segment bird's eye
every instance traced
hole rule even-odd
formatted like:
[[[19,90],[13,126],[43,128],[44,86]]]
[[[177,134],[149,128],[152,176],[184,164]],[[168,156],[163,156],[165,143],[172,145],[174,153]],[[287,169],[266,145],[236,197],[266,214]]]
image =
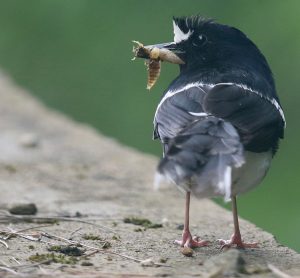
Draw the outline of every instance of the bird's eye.
[[[201,46],[205,44],[207,40],[207,38],[204,34],[200,34],[199,36],[194,39],[193,44],[193,45],[197,47]]]

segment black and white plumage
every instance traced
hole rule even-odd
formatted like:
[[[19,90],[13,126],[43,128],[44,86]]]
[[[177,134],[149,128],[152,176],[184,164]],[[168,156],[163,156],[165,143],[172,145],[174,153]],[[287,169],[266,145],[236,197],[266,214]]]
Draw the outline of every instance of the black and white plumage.
[[[259,92],[249,88],[247,86],[228,82],[212,84],[205,84],[197,82],[188,84],[181,89],[174,90],[172,93],[167,92],[158,107],[155,117],[155,127],[154,136],[162,141],[166,150],[172,146],[175,148],[176,144],[176,137],[184,130],[189,129],[189,126],[197,122],[200,126],[215,117],[221,119],[236,132],[238,133],[239,139],[243,153],[240,159],[240,163],[232,164],[227,165],[232,168],[233,177],[232,182],[233,195],[245,192],[258,184],[265,175],[269,167],[272,157],[277,150],[279,139],[283,137],[284,120],[283,113],[278,101],[274,98],[265,97]],[[198,167],[196,172],[186,175],[186,180],[190,178],[195,179],[196,175],[199,182],[189,189],[199,197],[226,196],[227,200],[232,194],[222,188],[217,188],[222,182],[223,174],[218,175],[221,180],[208,186],[203,181],[208,180],[203,171],[202,167]],[[165,157],[161,162],[158,169],[160,173],[164,175],[170,180],[172,179],[169,173],[170,163],[175,162],[174,158],[169,152],[165,152]],[[173,178],[174,183],[185,186],[186,182]],[[179,163],[175,168],[179,171],[183,167],[188,167],[184,164]],[[253,168],[252,162],[257,166],[250,174],[247,168]],[[210,134],[210,140],[219,140],[217,136]],[[224,162],[216,161],[216,169],[220,168],[219,164]],[[207,193],[199,189],[199,187],[208,188]],[[245,164],[242,166],[245,156],[248,158]],[[199,140],[199,148],[202,148],[202,144]],[[164,167],[168,161],[168,168]],[[192,160],[193,153],[189,156]],[[212,151],[215,151],[213,143]],[[221,161],[223,155],[219,155]],[[210,187],[217,187],[214,190]],[[190,133],[190,138],[194,135]],[[201,173],[202,177],[197,174]],[[226,168],[224,164],[222,168]],[[224,194],[225,190],[228,194]],[[240,181],[241,184],[236,184]]]
[[[228,200],[231,196],[231,182],[232,168],[238,168],[244,163],[243,148],[238,134],[231,124],[219,118],[212,116],[200,116],[199,119],[195,120],[185,128],[182,129],[176,136],[172,138],[168,145],[169,147],[165,157],[159,165],[158,171],[166,175],[168,179],[181,186],[187,191],[191,191],[195,195],[200,197],[223,196]]]
[[[284,135],[285,120],[283,111],[276,92],[272,73],[265,58],[253,42],[237,29],[195,16],[191,17],[174,18],[173,22],[174,32],[174,42],[160,45],[176,53],[186,64],[180,65],[180,74],[170,85],[165,92],[156,110],[154,121],[154,137],[162,142],[164,149],[164,156],[158,167],[158,171],[162,176],[178,185],[188,192],[188,205],[190,191],[198,197],[208,197],[223,196],[227,199],[232,198],[235,218],[235,233],[230,241],[223,241],[223,244],[235,244],[239,247],[248,247],[242,241],[239,232],[236,211],[236,196],[249,190],[260,183],[268,171],[272,158],[278,149],[279,141]],[[188,227],[186,227],[180,245],[201,246],[191,239]]]

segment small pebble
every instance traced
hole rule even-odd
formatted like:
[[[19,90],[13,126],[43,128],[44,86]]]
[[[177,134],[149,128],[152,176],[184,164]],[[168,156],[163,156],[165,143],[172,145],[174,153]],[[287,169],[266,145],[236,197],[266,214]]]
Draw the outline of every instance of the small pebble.
[[[34,148],[38,146],[39,142],[38,138],[35,134],[31,133],[25,133],[27,134],[23,134],[20,138],[20,145],[26,148]]]
[[[181,230],[183,230],[184,226],[183,224],[178,224],[180,225],[177,225],[176,229]]]
[[[111,243],[107,241],[102,245],[103,250],[104,249],[107,249],[111,247]]]
[[[169,224],[169,219],[165,217],[166,218],[161,219],[163,220],[161,221],[164,226],[168,226],[170,223]]]
[[[193,254],[193,250],[191,248],[187,247],[183,247],[182,249],[181,247],[181,252],[184,256],[191,257]]]
[[[159,261],[161,263],[166,263],[168,259],[169,258],[160,258]]]
[[[75,216],[76,217],[82,217],[83,215],[78,211],[76,211]]]
[[[35,215],[37,212],[37,208],[35,204],[34,203],[30,203],[28,204],[19,204],[11,207],[9,210],[10,213],[16,215]]]
[[[80,264],[83,266],[93,266],[93,263],[86,261],[84,261]]]
[[[154,266],[154,261],[150,258],[145,260],[144,260],[140,262],[141,266],[150,267]]]

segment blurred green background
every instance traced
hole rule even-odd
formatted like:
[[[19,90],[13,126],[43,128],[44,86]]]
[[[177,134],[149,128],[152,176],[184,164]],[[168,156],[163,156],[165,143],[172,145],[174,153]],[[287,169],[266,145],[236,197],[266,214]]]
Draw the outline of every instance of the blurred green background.
[[[172,16],[199,14],[217,19],[219,22],[235,26],[245,32],[259,47],[266,56],[273,70],[282,104],[285,110],[287,121],[286,137],[269,173],[262,186],[240,198],[239,205],[240,215],[274,234],[280,242],[300,251],[300,184],[298,160],[300,133],[297,109],[299,107],[300,27],[299,23],[300,1],[279,0],[225,1],[214,0],[200,1],[184,0],[145,1],[131,0],[124,1],[72,0],[0,0],[0,67],[16,80],[18,84],[26,88],[49,106],[62,111],[78,121],[89,123],[105,134],[116,138],[121,142],[143,151],[160,156],[161,150],[159,143],[151,141],[153,114],[163,90],[178,73],[177,66],[163,64],[161,78],[150,93],[146,90],[146,71],[142,61],[131,62],[132,39],[138,40],[146,44],[172,41]]]

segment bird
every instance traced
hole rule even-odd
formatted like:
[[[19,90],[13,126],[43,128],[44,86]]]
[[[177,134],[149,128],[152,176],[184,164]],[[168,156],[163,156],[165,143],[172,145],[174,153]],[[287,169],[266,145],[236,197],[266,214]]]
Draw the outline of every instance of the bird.
[[[155,44],[144,48],[151,49],[155,48],[170,52],[180,58],[179,73],[164,92],[155,111],[153,139],[159,139],[163,147],[163,155],[157,167],[158,177],[173,183],[185,192],[185,213],[184,226],[181,239],[174,242],[181,246],[190,248],[207,246],[209,242],[192,236],[189,226],[189,211],[191,194],[198,198],[224,197],[226,201],[231,200],[234,226],[234,232],[229,240],[218,240],[222,247],[252,248],[259,247],[257,242],[245,242],[242,238],[239,226],[237,206],[237,197],[255,187],[263,180],[279,147],[279,143],[284,137],[286,123],[282,106],[278,97],[272,72],[265,57],[255,44],[239,29],[197,15],[194,16],[173,17],[174,38],[172,42]]]

